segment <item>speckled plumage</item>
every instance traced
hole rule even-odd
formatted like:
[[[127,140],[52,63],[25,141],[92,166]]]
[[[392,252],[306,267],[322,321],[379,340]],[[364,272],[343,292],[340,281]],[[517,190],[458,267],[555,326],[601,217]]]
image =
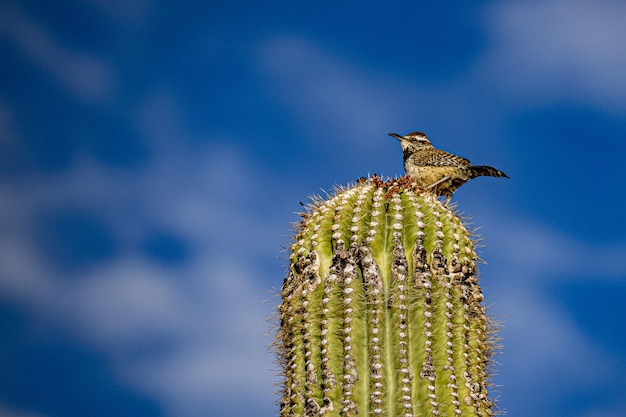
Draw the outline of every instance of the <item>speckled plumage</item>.
[[[467,159],[433,147],[427,136],[422,132],[415,131],[403,136],[393,133],[388,134],[401,142],[404,159],[405,173],[416,182],[418,186],[433,192],[439,196],[445,196],[449,202],[453,193],[466,182],[479,176],[505,177],[510,178],[505,173],[490,166],[475,166]]]

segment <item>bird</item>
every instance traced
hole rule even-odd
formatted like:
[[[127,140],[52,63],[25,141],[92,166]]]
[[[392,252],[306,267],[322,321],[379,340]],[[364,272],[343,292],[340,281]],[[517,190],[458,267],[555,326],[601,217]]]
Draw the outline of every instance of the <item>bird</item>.
[[[445,196],[448,204],[451,200],[453,193],[467,181],[480,176],[486,176],[510,178],[506,173],[490,166],[475,166],[467,159],[434,147],[424,132],[415,131],[403,136],[395,133],[389,133],[389,135],[399,140],[403,151],[405,174],[415,181],[416,185],[426,190],[433,192],[438,196]]]

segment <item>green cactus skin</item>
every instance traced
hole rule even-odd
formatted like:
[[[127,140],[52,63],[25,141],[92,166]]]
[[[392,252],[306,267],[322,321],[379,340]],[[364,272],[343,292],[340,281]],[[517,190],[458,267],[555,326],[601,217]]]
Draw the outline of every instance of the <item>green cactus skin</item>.
[[[385,182],[374,176],[311,205],[298,226],[291,251],[289,272],[282,289],[282,303],[278,309],[280,325],[276,342],[284,379],[280,416],[488,416],[494,414],[494,405],[488,395],[488,369],[494,345],[493,327],[485,313],[482,294],[476,275],[476,255],[471,237],[459,218],[433,195],[417,188],[405,177]]]

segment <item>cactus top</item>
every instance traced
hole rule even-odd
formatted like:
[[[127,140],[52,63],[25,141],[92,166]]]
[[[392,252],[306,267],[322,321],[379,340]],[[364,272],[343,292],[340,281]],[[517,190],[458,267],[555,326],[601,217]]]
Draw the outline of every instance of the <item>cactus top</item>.
[[[476,255],[472,238],[459,217],[431,193],[425,193],[408,178],[384,181],[374,176],[351,187],[340,189],[327,199],[315,201],[303,215],[291,247],[290,268],[282,289],[282,303],[279,308],[280,326],[276,344],[285,382],[281,404],[281,416],[353,415],[418,416],[484,416],[493,414],[493,404],[488,395],[488,367],[493,345],[491,327],[482,304],[483,298],[476,275]]]

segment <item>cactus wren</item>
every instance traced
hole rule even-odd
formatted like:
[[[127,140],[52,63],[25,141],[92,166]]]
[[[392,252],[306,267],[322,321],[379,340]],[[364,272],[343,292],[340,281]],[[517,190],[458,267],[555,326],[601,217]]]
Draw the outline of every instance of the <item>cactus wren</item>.
[[[388,134],[400,141],[404,157],[404,163],[405,173],[416,182],[419,187],[432,191],[439,196],[445,196],[449,203],[454,192],[467,181],[479,176],[505,177],[510,178],[505,173],[490,166],[473,166],[469,160],[434,147],[424,133],[416,131],[403,136],[393,133]]]

